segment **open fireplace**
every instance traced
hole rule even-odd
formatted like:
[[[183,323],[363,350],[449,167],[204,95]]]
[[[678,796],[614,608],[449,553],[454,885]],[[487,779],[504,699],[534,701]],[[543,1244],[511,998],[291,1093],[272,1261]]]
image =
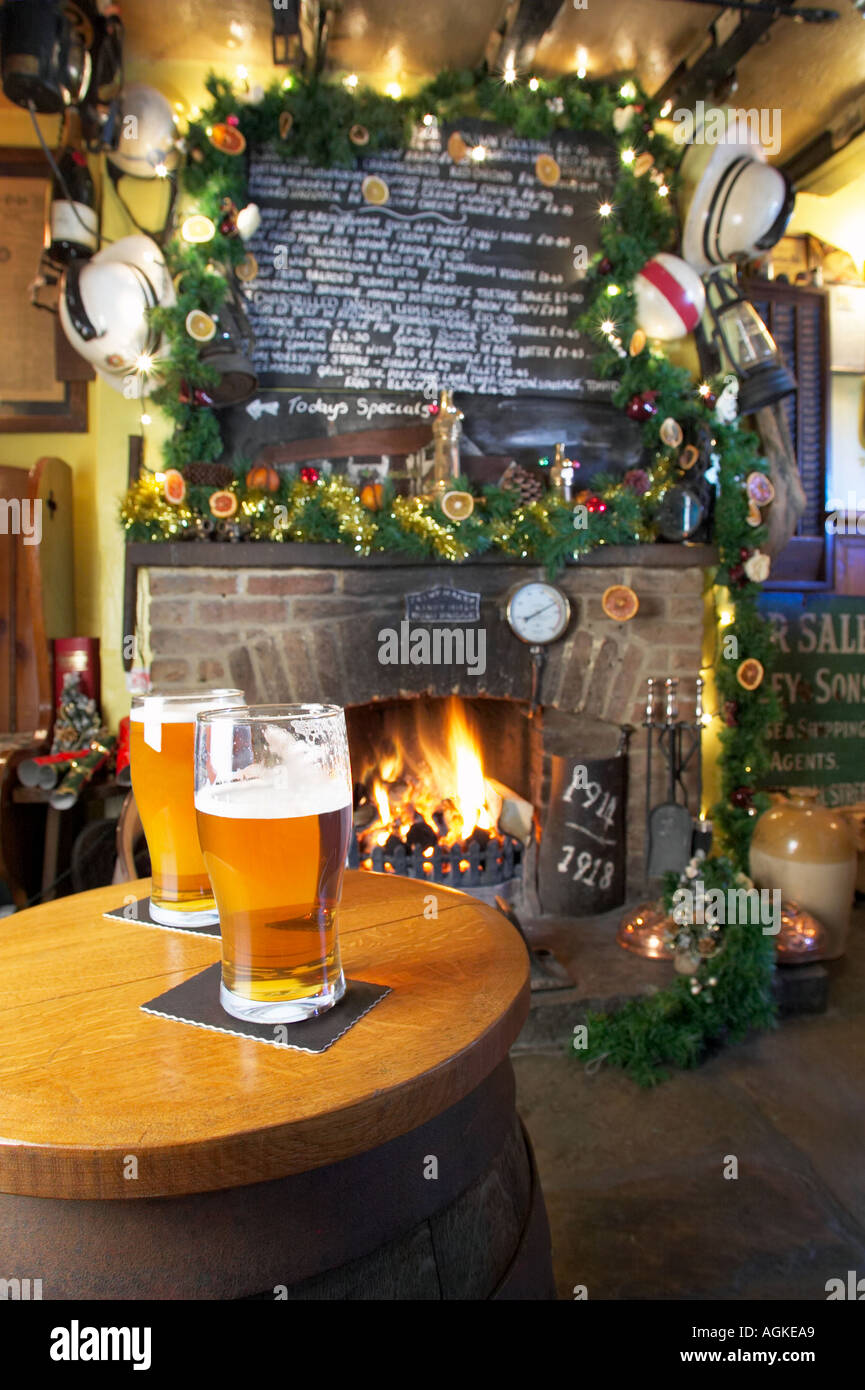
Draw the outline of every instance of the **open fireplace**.
[[[347,720],[355,783],[352,867],[405,875],[487,896],[491,890],[506,898],[521,871],[524,854],[534,832],[533,808],[528,798],[533,727],[525,706],[513,701],[448,696],[381,701],[348,709]]]
[[[703,660],[702,566],[713,558],[704,547],[605,547],[565,571],[556,581],[570,603],[571,619],[563,638],[548,647],[531,716],[532,673],[529,648],[512,633],[505,617],[512,586],[541,573],[528,564],[475,561],[456,567],[385,557],[354,557],[335,546],[189,543],[129,547],[130,564],[137,568],[135,626],[137,652],[158,687],[229,683],[244,689],[250,703],[324,700],[345,706],[356,785],[356,839],[352,862],[383,873],[410,874],[489,897],[504,896],[529,917],[563,911],[544,890],[566,877],[574,916],[606,911],[605,883],[616,885],[616,901],[639,894],[645,874],[645,737],[646,678],[678,677],[682,718],[694,712],[688,700]],[[486,665],[482,672],[452,663],[388,663],[381,660],[381,632],[399,630],[410,609],[415,627],[437,621],[418,614],[420,599],[455,600],[447,625],[470,624],[485,635]],[[611,584],[630,584],[639,594],[639,611],[631,622],[613,622],[603,609],[602,597]],[[566,791],[575,760],[594,763],[583,806],[553,806],[564,766]],[[629,777],[614,777],[623,728],[631,726]],[[657,757],[652,766],[652,805],[664,801],[667,788]],[[617,820],[593,821],[596,808],[608,808],[617,796]]]

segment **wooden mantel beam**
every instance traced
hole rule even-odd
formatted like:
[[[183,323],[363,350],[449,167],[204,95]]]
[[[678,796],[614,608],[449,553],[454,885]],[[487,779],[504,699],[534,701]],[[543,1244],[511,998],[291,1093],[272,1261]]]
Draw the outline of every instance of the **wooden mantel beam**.
[[[492,67],[503,70],[511,65],[517,72],[524,72],[531,66],[537,49],[544,35],[554,22],[569,0],[517,0],[506,17],[504,30],[492,59]]]

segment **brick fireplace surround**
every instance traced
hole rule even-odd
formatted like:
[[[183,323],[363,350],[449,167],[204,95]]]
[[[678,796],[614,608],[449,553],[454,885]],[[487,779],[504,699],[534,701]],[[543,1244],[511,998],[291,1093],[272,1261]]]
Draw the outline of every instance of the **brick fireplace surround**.
[[[137,648],[157,688],[228,683],[245,689],[249,702],[323,701],[358,707],[382,699],[422,696],[498,697],[518,702],[523,715],[528,709],[530,669],[527,649],[513,636],[504,619],[505,596],[514,584],[543,576],[536,566],[487,559],[458,566],[375,557],[360,559],[338,546],[189,543],[129,546],[129,620],[134,598]],[[631,743],[628,809],[628,894],[639,892],[644,871],[645,732],[640,726],[644,714],[646,678],[679,677],[681,717],[692,714],[694,680],[702,663],[704,569],[716,561],[710,547],[655,546],[602,549],[566,570],[557,582],[571,600],[572,620],[564,639],[551,647],[540,687],[539,740],[525,781],[542,821],[548,793],[550,755],[601,757],[614,755],[623,723],[638,726]],[[472,677],[464,668],[380,665],[378,631],[398,627],[405,614],[405,595],[440,585],[481,593],[480,624],[487,629],[486,674]],[[634,620],[620,625],[603,615],[600,596],[613,583],[629,584],[638,594],[641,606]],[[656,801],[665,799],[666,787],[656,758]]]

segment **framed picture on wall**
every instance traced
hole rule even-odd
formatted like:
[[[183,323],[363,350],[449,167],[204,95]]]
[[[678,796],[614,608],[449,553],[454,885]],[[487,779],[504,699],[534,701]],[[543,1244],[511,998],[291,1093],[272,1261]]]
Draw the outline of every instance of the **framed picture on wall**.
[[[87,382],[80,371],[69,372],[76,380],[58,380],[58,370],[57,335],[63,336],[56,315],[36,308],[31,302],[30,287],[39,273],[47,201],[50,195],[50,168],[40,149],[0,148],[0,323],[0,433],[87,432]]]

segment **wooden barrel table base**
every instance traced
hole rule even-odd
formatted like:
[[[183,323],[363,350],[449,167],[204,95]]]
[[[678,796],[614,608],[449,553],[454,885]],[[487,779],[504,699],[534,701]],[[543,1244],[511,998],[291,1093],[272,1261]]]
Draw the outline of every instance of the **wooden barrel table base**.
[[[428,884],[360,872],[347,875],[340,930],[345,973],[392,987],[392,993],[326,1053],[309,1056],[147,1015],[138,1005],[219,959],[219,941],[102,918],[103,911],[147,892],[147,883],[97,890],[0,921],[0,969],[7,987],[0,1008],[0,1263],[10,1276],[42,1278],[44,1298],[157,1299],[554,1298],[547,1221],[530,1147],[515,1114],[513,1076],[507,1054],[528,1009],[528,964],[524,945],[508,922],[485,904],[437,887],[437,916],[429,916]]]

